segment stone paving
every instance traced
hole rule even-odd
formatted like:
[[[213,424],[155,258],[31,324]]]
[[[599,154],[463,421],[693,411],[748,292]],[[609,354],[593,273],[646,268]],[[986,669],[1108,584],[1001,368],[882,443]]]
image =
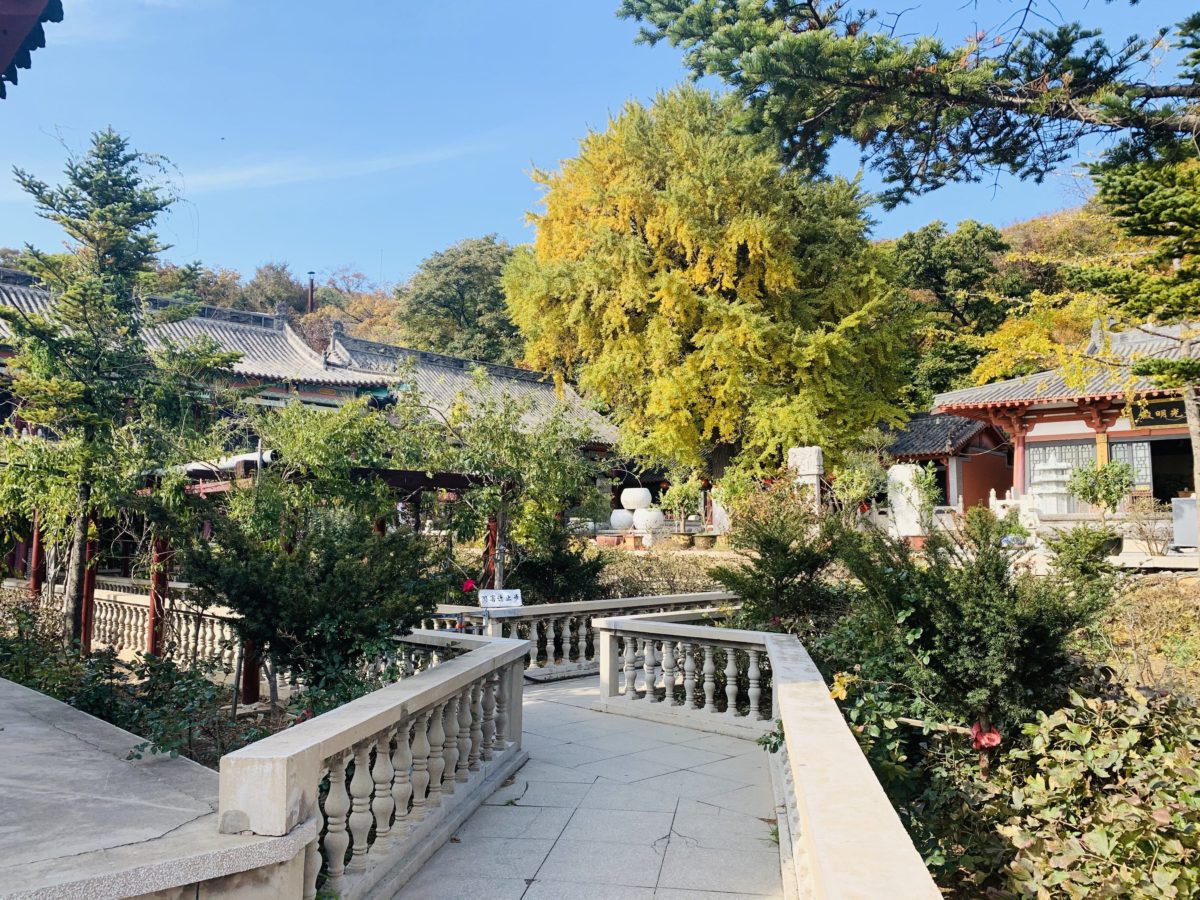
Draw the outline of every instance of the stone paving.
[[[402,900],[574,900],[650,900],[729,900],[783,897],[767,753],[750,741],[590,710],[597,697],[594,678],[545,685],[525,685],[523,742],[531,760],[483,805],[396,896]]]

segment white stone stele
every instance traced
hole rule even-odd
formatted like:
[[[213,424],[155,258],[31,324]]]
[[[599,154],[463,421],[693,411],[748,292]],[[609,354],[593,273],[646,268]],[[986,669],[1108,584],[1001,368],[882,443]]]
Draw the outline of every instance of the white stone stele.
[[[613,510],[610,516],[610,525],[613,530],[620,531],[625,531],[633,527],[634,523],[634,514],[629,510],[621,508]]]
[[[898,537],[919,537],[926,534],[921,522],[920,497],[916,482],[920,469],[914,464],[898,464],[890,467],[887,474],[887,489],[890,524],[894,535]]]
[[[652,499],[650,490],[642,487],[636,488],[627,488],[622,490],[620,497],[620,501],[625,510],[638,510],[647,508],[651,506]]]

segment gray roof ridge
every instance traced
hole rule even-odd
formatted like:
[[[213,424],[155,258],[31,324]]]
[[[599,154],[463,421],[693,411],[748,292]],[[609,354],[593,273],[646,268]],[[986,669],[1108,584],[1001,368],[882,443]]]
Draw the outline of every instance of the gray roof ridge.
[[[375,352],[398,357],[409,357],[423,363],[464,371],[481,368],[488,373],[519,380],[543,383],[552,380],[551,376],[547,373],[479,360],[476,360],[350,336],[343,332],[334,334],[331,343],[341,344],[343,350],[352,351],[356,346],[368,352]],[[348,367],[353,368],[352,362]]]

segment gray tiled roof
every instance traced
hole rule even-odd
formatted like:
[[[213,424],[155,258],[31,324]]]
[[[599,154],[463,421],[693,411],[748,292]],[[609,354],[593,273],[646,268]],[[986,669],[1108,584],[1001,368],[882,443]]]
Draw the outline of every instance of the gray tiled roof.
[[[891,455],[900,458],[951,455],[958,451],[980,432],[990,427],[984,422],[953,415],[937,415],[921,414],[912,417],[903,427],[894,429],[895,437],[888,450]]]
[[[445,413],[461,398],[468,403],[503,400],[506,396],[531,405],[530,424],[536,424],[547,419],[556,408],[565,407],[569,420],[591,432],[597,441],[612,445],[617,441],[618,431],[613,424],[588,406],[568,385],[564,385],[560,395],[552,378],[546,374],[354,338],[335,330],[327,356],[330,364],[354,370],[378,373],[393,381],[411,377],[425,401]],[[473,374],[481,368],[486,376],[481,382]]]
[[[242,354],[233,371],[247,377],[312,384],[383,388],[411,372],[425,401],[446,412],[461,398],[467,401],[500,400],[506,396],[531,403],[530,423],[535,425],[547,418],[555,408],[565,406],[570,420],[589,430],[598,442],[614,445],[619,434],[615,426],[588,406],[569,386],[564,386],[560,396],[551,378],[545,374],[351,338],[336,330],[328,351],[323,355],[313,350],[286,323],[286,318],[248,311],[201,306],[195,315],[181,321],[156,325],[148,333],[148,343],[160,346],[162,337],[183,345],[202,337],[212,338],[221,348]],[[44,314],[50,305],[50,296],[44,289],[13,283],[16,279],[0,277],[0,304],[32,314]],[[160,309],[171,305],[174,301],[150,297],[149,306]],[[0,343],[12,333],[0,319]],[[474,372],[482,367],[487,378],[477,383]]]
[[[940,394],[934,398],[933,408],[935,412],[978,407],[995,407],[1018,404],[1065,402],[1083,398],[1120,397],[1131,393],[1145,396],[1176,393],[1160,388],[1148,379],[1131,377],[1120,369],[1105,368],[1095,372],[1082,386],[1068,384],[1062,370],[1052,370],[972,388],[961,389]],[[1156,337],[1140,331],[1132,331],[1110,335],[1109,346],[1100,352],[1117,360],[1131,361],[1141,358],[1177,359],[1181,354],[1181,343],[1173,337],[1180,333],[1182,326],[1160,330],[1164,337]],[[1193,355],[1200,356],[1200,345]]]
[[[310,348],[287,325],[283,318],[250,312],[211,307],[199,307],[197,314],[181,321],[156,325],[147,331],[147,344],[160,347],[164,338],[183,345],[204,337],[210,338],[224,349],[242,354],[232,369],[239,375],[276,381],[349,386],[383,386],[387,381],[375,374],[349,371],[325,366],[321,355]],[[14,307],[28,314],[44,314],[50,309],[50,294],[43,289],[0,282],[0,305]],[[150,298],[147,305],[160,309],[171,305],[174,301]],[[12,335],[6,323],[0,320],[0,340]]]

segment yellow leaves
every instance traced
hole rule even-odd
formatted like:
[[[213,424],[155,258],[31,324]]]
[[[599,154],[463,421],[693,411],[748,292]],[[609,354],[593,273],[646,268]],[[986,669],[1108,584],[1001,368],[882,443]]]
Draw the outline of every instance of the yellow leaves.
[[[546,189],[533,249],[518,253],[504,275],[510,313],[527,341],[527,363],[577,375],[582,391],[609,407],[636,445],[657,459],[696,465],[716,442],[753,442],[753,452],[776,452],[782,442],[802,433],[833,448],[842,438],[822,425],[855,417],[855,435],[866,424],[895,415],[898,352],[880,353],[881,336],[896,334],[897,314],[882,302],[889,289],[872,272],[876,257],[865,242],[861,199],[855,187],[842,182],[811,184],[782,170],[776,149],[760,139],[733,133],[733,108],[704,92],[685,88],[663,96],[649,109],[632,103],[605,130],[585,137],[579,156],[535,177]],[[826,331],[827,350],[804,357],[805,335]],[[872,345],[870,352],[859,352],[857,341]],[[791,408],[798,396],[807,411]]]
[[[1109,305],[1103,298],[1090,294],[1064,294],[1048,295],[1036,291],[1025,314],[1008,318],[996,331],[979,340],[987,353],[972,374],[978,384],[1040,370],[1060,367],[1068,369],[1068,383],[1081,383],[1094,374],[1082,357],[1082,351],[1089,340],[1093,324],[1103,318]]]

